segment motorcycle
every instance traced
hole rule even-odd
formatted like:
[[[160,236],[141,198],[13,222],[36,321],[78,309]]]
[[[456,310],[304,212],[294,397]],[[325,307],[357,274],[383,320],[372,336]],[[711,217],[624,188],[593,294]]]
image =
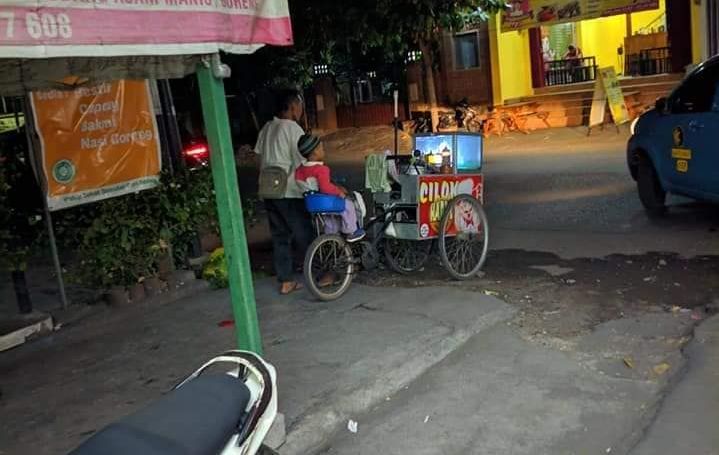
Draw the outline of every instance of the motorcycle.
[[[164,397],[135,413],[109,425],[91,437],[69,455],[116,455],[127,454],[150,455],[251,455],[274,452],[262,445],[277,415],[277,399],[276,372],[274,367],[252,352],[229,351],[209,361],[184,380]],[[204,374],[206,370],[219,364],[232,364],[233,368],[229,372]]]
[[[477,111],[472,108],[467,98],[464,98],[455,104],[453,111],[439,112],[439,122],[438,131],[457,130],[465,130],[471,132],[482,132],[484,127],[484,122]]]
[[[467,98],[463,98],[455,107],[455,120],[458,128],[462,129],[463,128],[471,132],[482,132],[484,127],[483,122],[480,118],[479,113],[472,108]]]

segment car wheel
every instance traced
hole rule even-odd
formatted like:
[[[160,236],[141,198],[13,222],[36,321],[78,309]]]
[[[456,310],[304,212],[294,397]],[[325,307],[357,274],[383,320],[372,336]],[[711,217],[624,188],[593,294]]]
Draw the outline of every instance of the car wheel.
[[[637,180],[639,196],[642,204],[649,215],[654,216],[662,215],[666,210],[665,202],[666,200],[666,192],[662,187],[652,163],[647,157],[641,157],[639,161]]]

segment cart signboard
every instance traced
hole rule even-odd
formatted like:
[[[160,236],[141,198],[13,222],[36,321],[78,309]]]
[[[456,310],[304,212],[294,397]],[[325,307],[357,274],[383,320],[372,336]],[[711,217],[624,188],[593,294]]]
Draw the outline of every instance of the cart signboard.
[[[52,90],[32,93],[31,98],[35,125],[40,141],[41,163],[47,186],[48,206],[52,211],[127,194],[154,187],[158,184],[161,162],[156,122],[147,82],[124,80],[90,86],[84,86],[71,91]]]
[[[286,46],[292,44],[292,34],[288,6],[285,0],[23,0],[5,0],[0,3],[0,58],[98,57],[119,56],[210,54],[220,51],[235,53],[250,53],[266,44]]]
[[[439,234],[442,217],[449,202],[455,197],[461,194],[468,194],[483,202],[483,174],[449,174],[447,175],[424,175],[418,176],[418,203],[417,207],[419,231],[420,238],[436,238]],[[471,229],[472,225],[477,225],[476,220],[464,219],[461,213],[453,214],[455,222],[449,228],[447,234],[455,234],[458,226],[461,230]]]

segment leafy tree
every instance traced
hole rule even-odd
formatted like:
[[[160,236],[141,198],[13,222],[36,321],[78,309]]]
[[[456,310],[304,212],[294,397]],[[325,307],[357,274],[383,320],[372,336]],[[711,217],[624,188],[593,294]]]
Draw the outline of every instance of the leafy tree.
[[[343,24],[355,41],[368,48],[377,47],[384,49],[391,55],[402,58],[413,48],[419,48],[422,52],[429,101],[432,108],[437,106],[436,88],[434,74],[437,67],[435,58],[442,30],[460,30],[470,23],[480,20],[487,20],[490,15],[506,8],[506,0],[375,0],[368,4],[364,2],[358,6],[354,6],[350,15],[352,19],[349,24]],[[433,108],[433,118],[437,115]]]
[[[434,56],[442,30],[459,30],[470,22],[489,19],[490,15],[506,8],[506,0],[368,0],[361,2],[349,0],[290,0],[290,9],[294,30],[295,46],[289,49],[269,48],[259,53],[257,57],[267,62],[271,74],[302,84],[310,81],[311,67],[314,63],[326,63],[336,72],[344,72],[349,62],[355,62],[363,56],[372,55],[387,63],[403,63],[408,51],[422,49],[430,85],[430,100],[436,104],[432,69],[436,69]]]

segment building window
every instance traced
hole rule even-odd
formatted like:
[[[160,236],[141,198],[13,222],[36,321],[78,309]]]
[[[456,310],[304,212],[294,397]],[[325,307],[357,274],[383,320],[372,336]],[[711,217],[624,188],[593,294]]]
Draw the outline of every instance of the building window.
[[[371,81],[367,80],[360,80],[355,83],[354,89],[355,91],[355,100],[359,103],[370,103],[374,101],[374,96],[373,89]]]
[[[477,68],[480,66],[479,59],[479,37],[477,32],[471,32],[467,33],[457,34],[454,36],[455,56],[455,69],[466,69]]]

